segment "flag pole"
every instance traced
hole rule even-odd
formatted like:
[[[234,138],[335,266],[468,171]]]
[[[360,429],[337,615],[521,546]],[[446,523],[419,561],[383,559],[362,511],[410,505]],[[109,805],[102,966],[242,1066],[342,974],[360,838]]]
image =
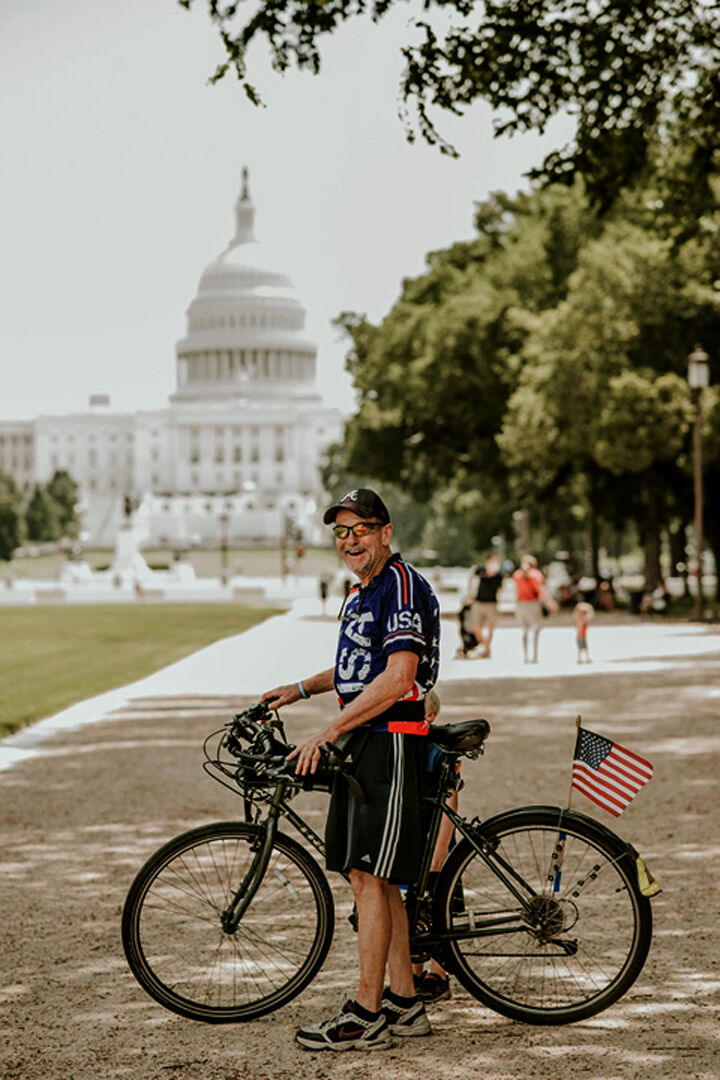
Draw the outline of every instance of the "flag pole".
[[[571,777],[567,801],[566,805],[566,809],[570,810],[572,801],[573,791],[573,787],[572,766],[571,768]],[[577,739],[577,733],[579,732],[581,725],[581,716],[579,713],[576,719],[576,741]]]
[[[552,871],[553,889],[553,894],[559,893],[561,885],[563,864],[566,844],[566,833],[560,830],[553,855],[553,867]],[[571,778],[566,807],[570,811],[573,791],[572,775],[571,770]],[[581,717],[579,713],[576,719],[576,738],[581,725]]]

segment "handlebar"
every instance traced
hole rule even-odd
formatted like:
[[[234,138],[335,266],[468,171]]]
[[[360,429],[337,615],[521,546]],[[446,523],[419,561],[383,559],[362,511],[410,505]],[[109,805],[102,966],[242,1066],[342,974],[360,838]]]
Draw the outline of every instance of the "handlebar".
[[[364,801],[365,797],[361,786],[352,774],[344,755],[332,743],[319,747],[321,760],[317,771],[303,776],[296,774],[293,762],[287,762],[287,756],[295,749],[295,745],[287,742],[283,723],[276,711],[271,709],[266,703],[260,702],[235,715],[225,728],[225,732],[221,740],[221,746],[256,776],[274,780],[283,779],[302,787],[329,786],[332,776],[338,773],[344,775],[351,789],[359,801]]]

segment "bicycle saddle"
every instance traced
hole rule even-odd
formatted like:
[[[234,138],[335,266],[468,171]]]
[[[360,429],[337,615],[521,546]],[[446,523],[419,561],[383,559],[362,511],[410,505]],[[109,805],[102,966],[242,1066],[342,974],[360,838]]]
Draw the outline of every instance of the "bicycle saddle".
[[[445,750],[456,753],[464,753],[480,748],[490,732],[490,725],[485,719],[476,719],[445,725],[433,725],[430,730],[429,737],[437,744]]]

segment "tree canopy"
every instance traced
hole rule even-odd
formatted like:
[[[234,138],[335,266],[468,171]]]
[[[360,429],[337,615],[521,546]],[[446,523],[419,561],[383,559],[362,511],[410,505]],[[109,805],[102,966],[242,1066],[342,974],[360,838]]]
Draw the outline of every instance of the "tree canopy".
[[[513,0],[402,0],[410,16],[401,91],[408,138],[419,135],[448,154],[457,152],[442,136],[442,113],[459,113],[479,99],[494,109],[496,135],[541,130],[559,113],[569,113],[576,121],[574,140],[552,152],[534,174],[544,180],[570,182],[581,173],[594,200],[605,207],[645,169],[651,157],[654,133],[670,113],[681,115],[695,128],[697,145],[681,185],[687,183],[696,201],[704,196],[703,184],[692,184],[693,176],[703,178],[717,145],[720,92],[720,5],[695,0],[530,0],[523,4]],[[281,73],[293,66],[320,72],[324,40],[344,23],[365,15],[378,24],[401,0],[267,0],[247,6],[238,0],[204,0],[227,53],[212,78],[216,82],[233,69],[251,101],[260,101],[248,60],[250,47],[260,40],[269,50],[272,66]],[[186,9],[203,0],[178,0]]]
[[[476,208],[477,239],[429,255],[426,274],[404,282],[400,299],[377,326],[361,316],[346,314],[339,319],[352,340],[347,363],[358,391],[359,410],[346,427],[345,460],[384,481],[398,480],[409,493],[433,502],[439,521],[464,518],[480,551],[496,533],[513,536],[513,510],[531,510],[534,543],[580,551],[590,542],[596,574],[600,543],[632,524],[645,548],[647,579],[652,583],[660,575],[660,534],[666,527],[683,560],[686,527],[692,518],[691,435],[694,414],[687,379],[687,354],[700,339],[711,355],[711,389],[705,392],[705,465],[709,492],[720,479],[720,438],[717,385],[720,373],[720,172],[716,167],[708,186],[716,205],[694,220],[690,209],[682,223],[671,223],[654,197],[669,174],[664,171],[629,189],[609,214],[599,215],[589,204],[582,185],[545,187],[514,198],[497,193]],[[720,515],[708,499],[707,534],[720,557]],[[663,151],[675,161],[688,147],[670,138]]]
[[[12,557],[13,551],[22,544],[24,536],[24,523],[21,496],[12,477],[0,469],[0,560],[9,561]]]

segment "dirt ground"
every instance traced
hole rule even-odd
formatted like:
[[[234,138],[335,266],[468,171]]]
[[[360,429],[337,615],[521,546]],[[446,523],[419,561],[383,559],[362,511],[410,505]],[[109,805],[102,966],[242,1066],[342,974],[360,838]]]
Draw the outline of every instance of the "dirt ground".
[[[237,699],[149,700],[47,745],[43,753],[0,775],[2,948],[0,1075],[4,1080],[317,1080],[377,1075],[394,1080],[418,1077],[557,1080],[588,1076],[600,1080],[682,1076],[688,1080],[715,1080],[720,1074],[718,1036],[718,817],[720,654],[665,665],[656,673],[593,675],[564,679],[467,681],[442,687],[444,722],[484,715],[493,725],[485,757],[466,765],[462,812],[488,814],[526,803],[565,803],[577,712],[586,724],[649,757],[656,775],[618,822],[576,794],[574,804],[614,828],[638,847],[664,891],[653,901],[655,932],[650,957],[637,983],[623,1000],[591,1021],[563,1028],[535,1028],[508,1021],[479,1005],[455,984],[452,999],[432,1008],[433,1038],[399,1041],[391,1051],[373,1055],[305,1053],[293,1043],[294,1028],[334,1010],[341,990],[354,986],[355,938],[341,914],[333,948],[318,979],[298,999],[275,1014],[245,1025],[211,1026],[187,1021],[162,1009],[145,995],[126,967],[120,940],[120,914],[126,890],[142,861],[166,839],[198,823],[240,816],[240,802],[201,771],[201,739],[244,702]],[[296,705],[286,715],[296,739],[331,713],[330,699]],[[322,820],[323,796],[304,795],[318,825]],[[334,881],[339,908],[347,907],[347,887]]]

